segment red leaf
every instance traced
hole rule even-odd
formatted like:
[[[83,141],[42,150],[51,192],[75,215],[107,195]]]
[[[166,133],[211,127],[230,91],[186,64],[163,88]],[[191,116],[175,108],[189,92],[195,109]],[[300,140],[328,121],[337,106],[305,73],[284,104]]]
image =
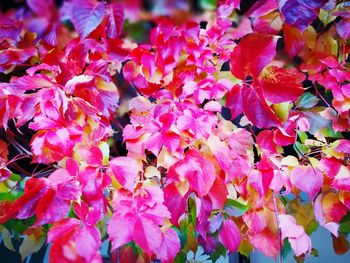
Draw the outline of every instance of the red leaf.
[[[269,230],[269,228],[265,228],[262,232],[250,234],[249,237],[250,241],[255,248],[256,248],[266,255],[272,257],[276,257],[278,253],[278,238],[277,233],[274,233]]]
[[[231,119],[234,119],[243,112],[243,108],[242,91],[242,87],[239,85],[235,85],[226,95],[226,106],[230,109],[231,113]]]
[[[348,252],[350,246],[348,241],[344,235],[345,234],[340,234],[339,237],[336,237],[333,235],[332,234],[333,246],[335,253],[339,255],[344,254],[347,252]]]
[[[232,74],[238,78],[243,80],[249,75],[255,78],[258,77],[263,68],[269,64],[275,56],[276,52],[276,48],[277,38],[269,35],[255,33],[249,35],[241,40],[235,48],[231,54],[230,61],[230,67]]]
[[[244,112],[247,117],[256,127],[261,128],[267,128],[279,125],[280,121],[272,110],[267,104],[263,97],[259,95],[257,91],[253,88],[243,88],[242,92],[243,100],[243,104]]]
[[[63,236],[71,234],[69,233],[71,232],[75,232],[76,230],[79,226],[80,222],[78,219],[74,218],[66,218],[54,224],[50,229],[48,233],[48,237],[47,242],[52,242],[58,239],[63,237]]]
[[[35,212],[36,207],[40,199],[43,194],[47,189],[48,183],[47,179],[39,178],[32,178],[27,180],[25,185],[24,194],[18,199],[14,202],[12,207],[9,213],[12,214],[12,213],[16,214],[16,218],[20,219],[24,219],[32,216]]]
[[[228,194],[226,186],[222,179],[218,177],[216,177],[215,181],[209,193],[208,194],[211,200],[212,204],[212,209],[223,209],[224,206],[227,199],[227,194]]]
[[[304,90],[301,83],[305,78],[304,74],[300,73],[296,70],[292,68],[288,69],[280,67],[272,66],[265,68],[260,76],[260,82],[263,92],[265,98],[272,103],[276,104],[278,103],[297,100],[302,94]]]
[[[36,225],[41,225],[49,223],[53,223],[65,217],[67,214],[70,208],[70,203],[69,201],[65,201],[57,197],[56,191],[52,189],[49,189],[41,198],[36,208]]]
[[[285,50],[291,58],[299,54],[300,50],[301,52],[305,46],[305,39],[303,35],[303,32],[296,28],[287,24],[283,24],[283,33],[285,46]]]
[[[7,162],[8,160],[8,156],[9,152],[8,150],[7,143],[3,142],[5,141],[0,140],[0,161],[2,161]]]

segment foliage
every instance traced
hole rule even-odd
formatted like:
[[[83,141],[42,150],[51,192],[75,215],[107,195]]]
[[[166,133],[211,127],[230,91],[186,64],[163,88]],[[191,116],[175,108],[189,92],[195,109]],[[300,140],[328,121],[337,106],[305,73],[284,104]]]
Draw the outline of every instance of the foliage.
[[[247,256],[255,248],[269,256],[280,258],[293,250],[297,262],[318,253],[312,247],[310,236],[319,226],[331,232],[336,253],[345,253],[349,246],[345,237],[349,233],[350,183],[350,74],[349,69],[350,5],[346,2],[331,0],[294,1],[259,0],[250,5],[236,0],[200,1],[201,12],[192,12],[185,1],[160,1],[148,11],[143,9],[141,1],[53,0],[27,0],[25,6],[0,13],[0,44],[0,227],[4,244],[9,250],[15,250],[11,239],[24,239],[19,251],[24,259],[46,243],[51,243],[50,262],[102,262],[99,249],[103,240],[110,242],[111,257],[117,253],[121,262],[146,262],[157,259],[163,262],[206,262],[236,251]]]

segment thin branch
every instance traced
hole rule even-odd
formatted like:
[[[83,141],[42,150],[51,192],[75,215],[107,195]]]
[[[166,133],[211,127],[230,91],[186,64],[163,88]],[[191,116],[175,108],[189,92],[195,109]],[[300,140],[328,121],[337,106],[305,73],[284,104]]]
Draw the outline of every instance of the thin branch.
[[[321,94],[318,90],[315,84],[314,83],[312,84],[316,92],[316,93],[328,107],[332,108],[335,112],[339,115],[338,111],[330,104],[328,102]]]
[[[278,231],[278,252],[279,250],[277,257],[277,261],[278,263],[282,263],[283,259],[282,258],[281,238],[281,231],[280,229],[278,215],[277,204],[275,196],[275,192],[273,190],[272,195],[273,202],[275,215]]]

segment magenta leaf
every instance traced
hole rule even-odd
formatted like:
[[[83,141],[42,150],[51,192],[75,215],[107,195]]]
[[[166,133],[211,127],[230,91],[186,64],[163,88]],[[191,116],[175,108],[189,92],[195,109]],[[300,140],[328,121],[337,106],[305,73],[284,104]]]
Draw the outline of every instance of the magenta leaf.
[[[81,38],[85,38],[95,29],[100,25],[104,17],[105,13],[105,5],[103,2],[99,2],[95,0],[74,0],[72,8],[72,20],[75,27]]]
[[[240,233],[240,232],[236,225],[232,220],[228,219],[223,222],[220,230],[219,231],[219,239],[222,244],[227,248],[230,253],[236,252],[238,248],[241,240]]]

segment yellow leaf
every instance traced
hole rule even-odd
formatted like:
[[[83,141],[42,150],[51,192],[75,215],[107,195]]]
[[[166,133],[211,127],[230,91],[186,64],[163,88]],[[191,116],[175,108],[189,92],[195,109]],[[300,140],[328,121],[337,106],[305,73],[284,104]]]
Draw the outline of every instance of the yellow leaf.
[[[96,85],[97,88],[104,91],[112,92],[116,92],[116,93],[118,92],[117,88],[113,82],[106,82],[102,79],[101,78],[97,78]]]
[[[248,238],[246,238],[242,240],[238,249],[238,252],[243,255],[247,257],[249,257],[250,253],[252,252],[254,248],[250,242]]]
[[[282,102],[284,103],[274,104],[273,103],[272,108],[278,117],[283,121],[287,121],[288,119],[289,113],[289,109],[290,103],[288,102]]]
[[[281,165],[284,166],[294,167],[299,165],[299,162],[297,158],[293,156],[289,155],[289,156],[284,157],[281,162]]]
[[[184,180],[186,181],[175,182],[175,185],[179,192],[182,197],[188,192],[190,186],[188,180]]]
[[[112,181],[112,184],[114,188],[118,190],[118,189],[122,188],[122,186],[114,176],[111,177]]]
[[[149,178],[156,177],[160,179],[161,177],[159,170],[154,166],[148,166],[145,170],[145,174],[144,172],[145,177],[149,179]]]
[[[105,165],[108,163],[110,151],[109,146],[107,143],[108,142],[101,142],[98,146],[100,149],[103,155],[103,157],[102,164]]]

